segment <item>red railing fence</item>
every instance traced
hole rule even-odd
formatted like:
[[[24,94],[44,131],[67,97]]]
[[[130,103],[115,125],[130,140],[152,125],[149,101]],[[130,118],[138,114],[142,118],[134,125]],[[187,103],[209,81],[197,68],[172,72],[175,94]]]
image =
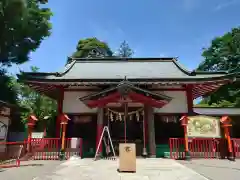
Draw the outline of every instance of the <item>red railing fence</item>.
[[[65,142],[66,148],[66,158],[68,159],[72,156],[76,156],[83,157],[83,139],[81,138],[66,138],[66,144]]]
[[[31,140],[31,145],[33,157],[34,160],[58,160],[59,158],[59,154],[61,147],[61,139],[59,138],[34,138],[32,139]],[[66,158],[68,159],[72,156],[76,155],[77,156],[82,157],[82,150],[83,142],[82,138],[66,138],[65,143],[65,148]]]
[[[60,144],[60,138],[32,138],[31,141],[31,148],[32,158],[35,160],[58,160],[59,156]]]
[[[232,141],[233,151],[234,155],[236,158],[240,158],[240,138],[233,138],[231,139]]]
[[[188,141],[188,145],[191,157],[192,158],[207,158],[205,159],[212,158],[220,158],[221,156],[221,148],[224,146],[220,143],[224,142],[219,138],[189,138]],[[184,142],[185,142],[184,138],[171,138],[169,139],[170,153],[170,157],[173,159],[181,159],[185,157],[184,148]]]

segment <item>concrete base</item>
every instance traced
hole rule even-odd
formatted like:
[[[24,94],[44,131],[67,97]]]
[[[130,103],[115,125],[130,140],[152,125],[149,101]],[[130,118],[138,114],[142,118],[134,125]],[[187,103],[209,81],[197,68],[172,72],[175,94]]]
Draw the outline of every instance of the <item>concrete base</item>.
[[[156,155],[150,155],[147,157],[152,158],[156,158]]]
[[[146,148],[143,148],[143,151],[142,156],[146,158],[148,154],[147,155],[147,151]]]
[[[232,151],[230,154],[229,152],[228,160],[233,161],[235,161],[235,156],[234,158]]]
[[[185,156],[184,160],[188,160],[187,161],[191,160],[190,152],[189,151],[185,151]]]

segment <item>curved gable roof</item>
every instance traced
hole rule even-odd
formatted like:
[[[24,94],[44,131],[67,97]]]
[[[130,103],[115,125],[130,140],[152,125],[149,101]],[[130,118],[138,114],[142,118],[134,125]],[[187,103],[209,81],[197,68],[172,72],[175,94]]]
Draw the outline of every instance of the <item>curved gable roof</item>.
[[[215,73],[190,71],[187,70],[177,62],[176,58],[100,58],[96,59],[92,58],[90,59],[77,59],[73,60],[70,64],[66,65],[63,72],[47,73],[24,73],[27,77],[32,79],[53,80],[65,81],[66,80],[102,80],[115,80],[124,79],[125,77],[129,80],[134,79],[164,79],[168,80],[173,79],[177,80],[196,79],[216,78],[221,77],[227,75],[227,72],[213,72]]]

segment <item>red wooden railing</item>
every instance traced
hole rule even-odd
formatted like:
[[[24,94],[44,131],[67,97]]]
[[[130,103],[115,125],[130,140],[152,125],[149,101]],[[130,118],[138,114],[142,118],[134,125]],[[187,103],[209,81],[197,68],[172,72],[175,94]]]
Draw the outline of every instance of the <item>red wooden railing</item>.
[[[33,138],[29,140],[31,141],[26,140],[23,142],[0,142],[0,168],[14,167],[18,167],[20,166],[20,162],[26,160],[58,160],[59,158],[59,154],[61,147],[61,139],[59,138]],[[72,138],[66,138],[65,142],[65,146],[66,158],[67,159],[74,155],[81,157],[82,157],[82,153],[83,141],[81,138],[77,140]]]
[[[23,153],[25,146],[24,142],[0,142],[0,168],[18,167],[20,166],[20,158]]]
[[[31,143],[33,158],[35,160],[55,160],[59,159],[59,153],[61,146],[61,139],[59,138],[33,138],[35,139],[31,139]],[[72,144],[73,138],[66,138],[65,143],[65,147],[66,157],[67,159],[74,155],[76,155],[82,157],[82,151],[83,141],[80,137],[79,142],[80,143],[76,145],[78,146],[72,147]]]
[[[56,160],[59,158],[60,142],[60,138],[32,138],[31,141],[31,148],[32,158],[35,160]]]
[[[240,158],[240,139],[238,138],[233,138],[231,139],[232,141],[234,155],[236,158]]]
[[[71,143],[73,139],[74,138],[66,138],[66,158],[69,159],[70,157],[75,155],[76,156],[83,157],[83,147],[82,149],[83,145],[83,139],[81,138],[79,139],[79,143],[76,148],[71,147]]]
[[[227,155],[228,148],[225,140],[221,138],[189,138],[188,143],[190,154],[192,158],[203,158],[207,159],[212,158],[221,158]],[[185,157],[184,148],[184,138],[171,138],[169,139],[170,153],[170,157],[173,159],[181,159]],[[232,138],[233,153],[236,158],[240,158],[240,139]]]

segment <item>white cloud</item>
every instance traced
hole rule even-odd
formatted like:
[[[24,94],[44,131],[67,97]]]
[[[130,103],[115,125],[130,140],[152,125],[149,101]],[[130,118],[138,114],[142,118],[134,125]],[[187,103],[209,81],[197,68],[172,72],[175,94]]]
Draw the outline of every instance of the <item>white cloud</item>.
[[[160,53],[159,56],[159,57],[163,57],[161,58],[166,57],[168,56],[164,53]]]
[[[227,0],[223,3],[221,3],[217,5],[214,9],[214,11],[219,11],[223,9],[228,8],[230,6],[234,5],[238,3],[240,3],[240,1],[238,0]]]
[[[197,7],[199,4],[199,0],[183,0],[183,8],[188,11],[193,9]]]

